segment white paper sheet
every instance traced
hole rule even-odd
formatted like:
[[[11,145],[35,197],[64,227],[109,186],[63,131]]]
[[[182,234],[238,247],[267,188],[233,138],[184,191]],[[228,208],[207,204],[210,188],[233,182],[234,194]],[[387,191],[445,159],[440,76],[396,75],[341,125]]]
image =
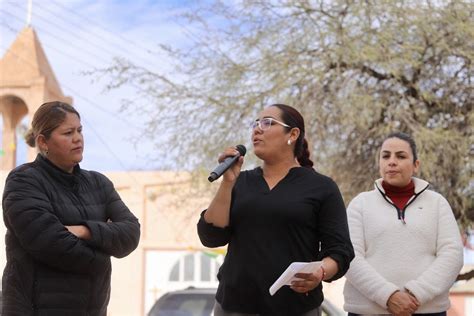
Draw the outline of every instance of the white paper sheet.
[[[317,271],[321,265],[323,261],[316,261],[314,262],[294,262],[290,264],[287,268],[273,284],[269,289],[270,295],[274,295],[282,286],[287,285],[291,285],[291,282],[295,280],[300,280],[294,276],[297,273],[311,273]]]

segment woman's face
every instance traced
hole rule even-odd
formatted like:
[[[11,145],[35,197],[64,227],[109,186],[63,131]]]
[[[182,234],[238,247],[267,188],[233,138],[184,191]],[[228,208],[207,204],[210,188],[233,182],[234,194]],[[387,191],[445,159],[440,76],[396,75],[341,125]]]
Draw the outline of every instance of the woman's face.
[[[65,119],[62,124],[53,130],[49,139],[42,139],[40,144],[43,150],[48,150],[47,158],[57,166],[67,172],[72,172],[75,165],[77,165],[83,158],[83,150],[84,142],[82,132],[82,126],[79,118],[76,114],[67,112]]]
[[[380,174],[385,182],[391,185],[399,187],[403,187],[409,184],[414,173],[418,171],[419,165],[419,160],[413,161],[413,154],[409,143],[399,138],[390,138],[385,140],[382,146],[379,159],[379,168]]]
[[[289,132],[287,128],[275,121],[272,121],[270,128],[263,130],[258,126],[255,127],[252,132],[252,141],[255,155],[261,159],[264,160],[274,159],[278,157],[283,153],[288,154],[289,151],[292,155],[293,146],[289,146],[287,142],[291,138],[293,144],[299,134],[295,138],[295,133]],[[258,116],[257,120],[261,120],[265,118],[271,118],[283,123],[284,123],[281,116],[281,110],[273,105],[264,109]]]

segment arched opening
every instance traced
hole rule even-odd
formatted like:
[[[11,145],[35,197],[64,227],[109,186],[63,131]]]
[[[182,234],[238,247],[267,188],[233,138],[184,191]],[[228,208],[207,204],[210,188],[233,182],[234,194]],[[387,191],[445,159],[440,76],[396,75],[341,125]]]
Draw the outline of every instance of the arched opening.
[[[14,168],[17,164],[17,152],[18,148],[17,133],[17,128],[22,120],[28,113],[28,108],[22,99],[13,95],[5,95],[0,97],[0,113],[2,116],[2,141],[0,155],[0,168],[3,170],[9,170]]]
[[[17,140],[16,153],[17,157],[16,158],[16,166],[23,164],[29,161],[28,156],[28,149],[30,148],[26,143],[24,137],[29,128],[29,126],[30,120],[28,116],[24,116],[23,118],[17,126],[16,129]]]

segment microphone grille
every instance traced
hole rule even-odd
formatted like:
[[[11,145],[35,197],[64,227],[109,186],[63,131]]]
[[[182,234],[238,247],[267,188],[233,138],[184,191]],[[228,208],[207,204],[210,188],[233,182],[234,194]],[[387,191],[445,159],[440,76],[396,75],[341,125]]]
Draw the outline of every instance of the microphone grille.
[[[243,156],[246,154],[246,148],[245,146],[240,144],[241,145],[237,145],[236,148],[238,152],[239,150],[240,155]]]

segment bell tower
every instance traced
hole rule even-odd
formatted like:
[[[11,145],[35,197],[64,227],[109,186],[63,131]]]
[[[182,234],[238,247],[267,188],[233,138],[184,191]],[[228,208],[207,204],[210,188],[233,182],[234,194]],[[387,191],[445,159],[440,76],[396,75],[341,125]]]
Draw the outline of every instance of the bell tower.
[[[0,170],[10,170],[16,166],[16,150],[18,138],[16,131],[18,125],[25,116],[29,116],[29,128],[34,113],[41,104],[50,101],[61,101],[72,104],[72,98],[64,96],[37,36],[32,26],[26,26],[18,35],[13,43],[0,60],[0,113],[3,117],[2,148],[0,155]],[[33,148],[28,148],[28,161],[34,160],[37,151]]]

